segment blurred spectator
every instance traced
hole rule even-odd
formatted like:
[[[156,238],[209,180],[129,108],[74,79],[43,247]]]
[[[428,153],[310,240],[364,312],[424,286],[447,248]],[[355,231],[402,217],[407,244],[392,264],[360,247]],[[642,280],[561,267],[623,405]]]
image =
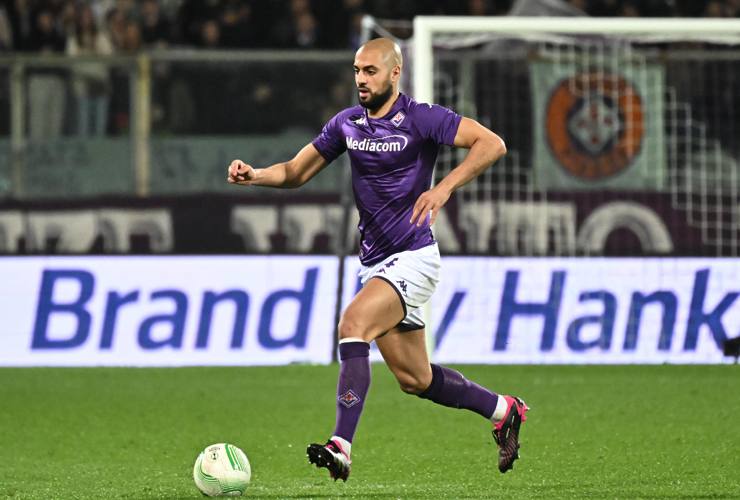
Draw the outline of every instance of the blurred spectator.
[[[563,0],[515,0],[508,15],[515,16],[582,16],[587,15],[585,11],[577,6],[579,3],[584,4],[586,0],[573,0],[570,2]],[[573,2],[576,2],[575,6]]]
[[[75,0],[68,0],[65,2],[60,4],[60,9],[57,15],[56,15],[58,26],[60,33],[67,37],[73,36],[77,27],[77,16],[78,8]]]
[[[249,120],[245,123],[245,129],[253,133],[273,133],[278,131],[284,124],[279,122],[281,114],[280,112],[281,102],[275,94],[275,90],[269,79],[263,78],[252,82],[252,88],[248,96],[248,100],[244,104],[251,114],[253,119]],[[263,117],[270,117],[266,120],[262,120]]]
[[[468,7],[467,10],[467,14],[475,16],[482,16],[489,15],[489,7],[487,4],[486,0],[468,0],[467,3]]]
[[[309,0],[289,0],[287,7],[278,11],[273,8],[272,15],[276,17],[275,22],[271,30],[270,37],[274,46],[284,48],[293,48],[300,47],[297,40],[298,34],[298,21],[301,16],[306,15],[312,16],[313,14]],[[305,21],[304,28],[310,28],[311,20]],[[305,40],[305,34],[303,36]]]
[[[141,35],[145,49],[163,49],[169,47],[173,40],[173,28],[167,14],[163,10],[159,0],[142,0],[140,7]],[[165,122],[165,105],[171,79],[171,64],[161,61],[155,61],[152,66],[151,109],[151,127],[153,131],[160,131],[167,126]]]
[[[317,23],[314,15],[310,12],[303,12],[294,17],[294,46],[298,48],[314,48],[317,44]]]
[[[601,17],[614,16],[618,15],[620,9],[623,3],[623,0],[592,0],[589,5],[588,13],[593,16]]]
[[[30,50],[31,39],[34,28],[34,14],[31,9],[30,0],[9,0],[6,4],[12,35],[12,45],[14,50],[21,51]]]
[[[212,19],[204,22],[201,26],[201,33],[200,46],[204,48],[214,49],[219,47],[221,42],[221,31],[219,23],[216,20]]]
[[[482,16],[503,15],[507,12],[509,7],[508,2],[489,0],[467,0],[467,10],[464,14],[476,16]]]
[[[72,88],[77,104],[77,133],[81,136],[95,135],[100,136],[104,134],[106,129],[108,112],[108,97],[110,90],[108,67],[105,63],[88,61],[77,63],[72,69]],[[92,8],[88,5],[82,3],[77,10],[76,26],[74,32],[68,37],[66,51],[69,56],[82,55],[86,56],[103,55],[110,55],[113,51],[111,42],[103,31],[99,30]]]
[[[157,4],[158,3],[163,14],[167,19],[171,21],[176,18],[177,12],[181,5],[184,0],[158,0]]]
[[[124,49],[126,34],[126,28],[127,22],[123,12],[114,8],[109,11],[106,16],[106,23],[107,35],[115,51],[120,51]]]
[[[62,130],[65,108],[65,90],[64,71],[53,67],[47,67],[29,71],[28,81],[29,97],[29,135],[32,140],[37,140],[53,138],[60,136]],[[42,9],[36,14],[34,26],[28,49],[45,54],[63,53],[65,48],[65,39],[58,31],[53,11],[46,9]]]
[[[126,22],[124,32],[122,48],[123,51],[129,53],[136,53],[142,49],[142,35],[139,23],[130,20]]]
[[[174,133],[190,133],[193,125],[196,121],[196,110],[189,82],[189,76],[179,66],[175,66],[172,71],[171,77],[166,95],[167,99],[166,103],[167,113],[167,128]]]
[[[361,12],[354,12],[351,17],[349,25],[350,29],[347,42],[344,47],[356,50],[363,44],[362,33],[362,21],[364,14]]]
[[[11,26],[8,13],[6,7],[0,4],[0,52],[11,50],[13,47],[13,38]]]
[[[567,1],[571,6],[580,11],[584,12],[588,12],[589,3],[588,0],[567,0]]]
[[[619,17],[640,17],[640,11],[634,3],[630,2],[625,2],[622,6],[619,12]]]
[[[348,73],[349,76],[339,76],[330,87],[329,98],[323,105],[319,120],[322,124],[328,122],[336,113],[338,109],[344,108],[351,104],[354,104],[353,100],[355,96],[355,85],[352,77],[352,73]]]
[[[293,18],[296,18],[300,15],[304,13],[311,13],[311,4],[310,0],[290,0],[289,7],[290,12]]]
[[[274,39],[278,46],[285,48],[314,48],[318,46],[319,42],[319,30],[318,23],[312,8],[311,3],[307,0],[290,0],[288,6],[287,10],[275,25],[274,34]]]
[[[115,0],[96,0],[89,3],[95,15],[98,26],[105,26],[107,21],[108,15],[115,7]]]
[[[710,0],[705,6],[703,14],[706,17],[735,17],[739,15],[738,8],[740,2],[728,0],[724,1],[716,0]]]
[[[706,5],[703,14],[706,17],[724,17],[725,13],[725,6],[722,2],[714,0],[710,0]]]
[[[144,46],[150,48],[163,48],[168,46],[171,40],[172,30],[170,23],[162,13],[158,0],[143,0],[141,3],[140,13],[141,23],[141,34]]]
[[[326,0],[316,3],[314,12],[319,27],[318,34],[318,45],[324,48],[356,48],[361,30],[361,19],[365,12],[365,0]]]
[[[224,0],[221,9],[220,21],[221,39],[221,44],[223,47],[234,48],[246,47],[252,45],[254,34],[251,25],[251,20],[252,10],[250,5],[243,0]]]
[[[124,18],[130,21],[136,19],[138,14],[136,8],[136,4],[134,0],[116,0],[114,8],[122,14]]]
[[[141,28],[127,2],[119,0],[116,7],[108,15],[108,25],[114,52],[129,55],[137,54],[143,47],[142,42]],[[130,128],[130,93],[129,70],[121,67],[113,67],[111,73],[111,84],[112,88],[109,108],[112,116],[110,122],[111,130],[114,135],[127,133]]]
[[[221,0],[183,0],[178,15],[179,38],[185,43],[194,46],[198,46],[202,45],[203,35],[203,24],[208,21],[218,19],[220,12]],[[219,39],[220,37],[220,28],[219,30]]]
[[[434,2],[415,1],[383,0],[372,0],[368,6],[370,13],[379,18],[392,19],[399,19],[410,20],[416,15],[423,15],[433,13]]]

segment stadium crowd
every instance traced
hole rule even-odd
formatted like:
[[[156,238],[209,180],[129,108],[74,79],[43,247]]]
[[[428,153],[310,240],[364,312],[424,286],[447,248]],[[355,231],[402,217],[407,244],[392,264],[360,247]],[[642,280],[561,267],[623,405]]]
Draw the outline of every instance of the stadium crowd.
[[[0,52],[11,53],[86,55],[132,55],[144,50],[175,48],[234,49],[354,49],[360,45],[362,16],[368,14],[384,20],[410,21],[415,15],[544,15],[733,17],[740,15],[740,0],[145,0],[0,0]],[[309,63],[296,65],[286,74],[284,66],[267,64],[224,64],[193,61],[156,65],[153,69],[152,132],[171,134],[215,134],[274,133],[284,129],[283,111],[287,106],[294,111],[290,126],[314,132],[333,112],[351,101],[351,72],[339,73],[336,64],[321,69]],[[130,71],[82,59],[72,67],[53,66],[28,70],[28,130],[30,138],[42,140],[65,135],[95,136],[127,134],[130,129]],[[0,67],[0,110],[9,109],[8,66]],[[7,135],[10,129],[9,112],[0,113],[0,135]],[[394,34],[404,38],[410,34],[410,23],[396,23]],[[295,85],[295,75],[301,75],[301,85]],[[317,101],[316,95],[330,96]]]
[[[362,15],[367,13],[383,19],[410,19],[415,15],[507,15],[518,1],[513,0],[186,0],[3,0],[0,4],[0,49],[6,51],[70,51],[69,45],[88,44],[90,50],[97,52],[117,51],[127,53],[155,47],[178,46],[219,48],[356,48],[359,42],[360,22]],[[740,17],[740,0],[561,0],[566,4],[591,16]]]

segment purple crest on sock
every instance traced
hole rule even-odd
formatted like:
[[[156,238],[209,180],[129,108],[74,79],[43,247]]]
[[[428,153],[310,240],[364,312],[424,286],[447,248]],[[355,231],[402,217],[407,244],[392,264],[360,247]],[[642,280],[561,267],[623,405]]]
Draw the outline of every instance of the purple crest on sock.
[[[359,397],[350,389],[338,397],[338,401],[347,408],[351,408],[353,406],[357,404],[361,401]]]

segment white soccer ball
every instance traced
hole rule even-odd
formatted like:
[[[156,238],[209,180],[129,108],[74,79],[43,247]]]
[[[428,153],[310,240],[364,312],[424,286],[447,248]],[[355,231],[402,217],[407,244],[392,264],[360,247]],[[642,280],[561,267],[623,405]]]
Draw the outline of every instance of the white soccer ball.
[[[246,454],[236,446],[226,443],[218,443],[206,447],[204,451],[200,453],[196,460],[193,471],[193,475],[196,486],[203,494],[211,497],[220,496],[241,496],[245,491],[251,479],[251,468]]]

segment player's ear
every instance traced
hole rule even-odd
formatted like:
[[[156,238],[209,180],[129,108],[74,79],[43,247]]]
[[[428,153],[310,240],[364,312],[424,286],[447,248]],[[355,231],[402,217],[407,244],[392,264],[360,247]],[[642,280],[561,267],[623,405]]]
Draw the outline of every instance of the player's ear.
[[[400,65],[395,65],[397,66],[394,66],[391,72],[391,77],[393,82],[397,82],[399,80],[401,73],[401,69]]]

